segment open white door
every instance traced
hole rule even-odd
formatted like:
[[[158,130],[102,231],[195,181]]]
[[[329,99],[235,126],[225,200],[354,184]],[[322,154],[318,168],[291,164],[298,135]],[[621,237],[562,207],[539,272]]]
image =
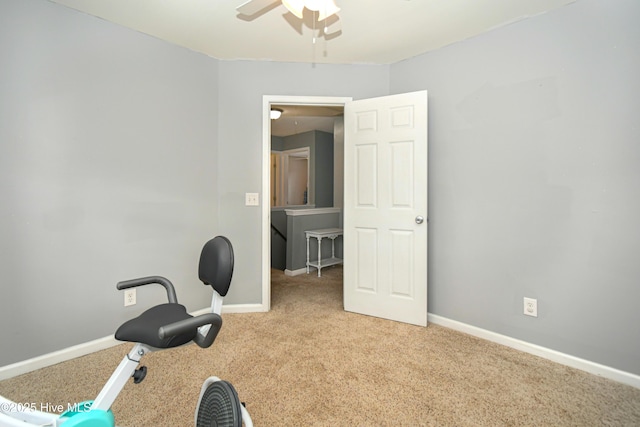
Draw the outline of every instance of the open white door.
[[[410,93],[348,102],[345,107],[344,280],[344,309],[349,311],[424,326],[427,320],[427,91]]]

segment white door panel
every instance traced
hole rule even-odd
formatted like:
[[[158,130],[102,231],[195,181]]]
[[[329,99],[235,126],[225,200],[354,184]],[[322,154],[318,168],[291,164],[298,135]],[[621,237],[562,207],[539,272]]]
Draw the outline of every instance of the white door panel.
[[[417,216],[427,217],[427,92],[423,91],[350,102],[345,105],[345,176],[344,235],[344,310],[420,325],[426,325],[427,313],[427,223],[416,223]]]

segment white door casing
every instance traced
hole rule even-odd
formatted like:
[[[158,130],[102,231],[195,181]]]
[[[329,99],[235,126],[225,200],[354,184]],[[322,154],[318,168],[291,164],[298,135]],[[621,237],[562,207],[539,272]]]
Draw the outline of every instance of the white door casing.
[[[427,91],[421,91],[397,95],[347,102],[345,108],[344,279],[344,309],[349,311],[424,326],[427,322]]]

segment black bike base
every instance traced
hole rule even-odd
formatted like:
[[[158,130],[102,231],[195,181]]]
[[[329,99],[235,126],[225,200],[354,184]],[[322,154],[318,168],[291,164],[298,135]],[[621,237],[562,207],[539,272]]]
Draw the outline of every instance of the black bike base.
[[[210,384],[205,391],[197,409],[197,420],[196,427],[242,427],[241,405],[236,391],[232,385],[225,381],[217,381]]]

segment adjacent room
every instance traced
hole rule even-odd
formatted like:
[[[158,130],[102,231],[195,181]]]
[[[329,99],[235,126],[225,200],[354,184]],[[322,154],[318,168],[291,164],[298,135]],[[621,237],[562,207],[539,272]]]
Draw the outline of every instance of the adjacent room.
[[[633,0],[478,0],[327,0],[139,1],[113,0],[0,0],[0,281],[0,426],[47,425],[142,426],[195,425],[485,425],[640,425],[640,262],[640,196],[640,25],[640,3]],[[336,261],[322,270],[312,263],[317,257]]]

